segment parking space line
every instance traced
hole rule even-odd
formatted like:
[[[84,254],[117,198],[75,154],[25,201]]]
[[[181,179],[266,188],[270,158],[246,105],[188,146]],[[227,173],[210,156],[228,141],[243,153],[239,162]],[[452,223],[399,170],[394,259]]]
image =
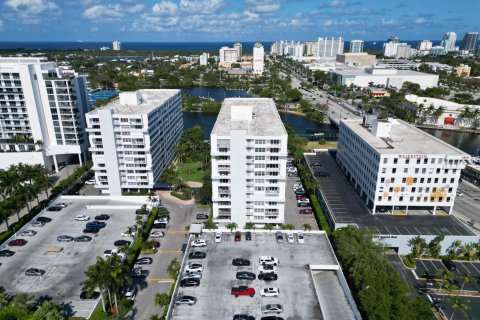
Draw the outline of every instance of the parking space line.
[[[163,254],[161,253],[172,254],[179,254],[184,253],[180,250],[158,250],[157,254],[158,253]]]
[[[475,263],[470,263],[472,262],[468,263],[480,274],[480,271],[477,267]]]
[[[175,279],[173,278],[148,278],[145,280],[149,281],[166,282],[174,282]]]
[[[468,267],[467,269],[466,263],[465,265],[464,262],[460,261],[458,261],[457,266],[457,270],[461,265],[462,271],[463,273],[467,273],[467,274],[471,273],[471,272]]]

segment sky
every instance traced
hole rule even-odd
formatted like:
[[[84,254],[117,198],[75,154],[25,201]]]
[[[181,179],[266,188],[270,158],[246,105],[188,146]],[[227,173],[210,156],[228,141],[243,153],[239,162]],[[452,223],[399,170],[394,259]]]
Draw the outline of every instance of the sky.
[[[474,0],[319,0],[142,0],[0,0],[0,41],[139,41],[163,41],[167,42],[190,41],[265,41],[288,40],[313,40],[319,37],[342,37],[346,40],[356,39],[369,40],[384,40],[393,35],[399,36],[401,40],[439,40],[446,31],[455,31],[460,40],[467,31],[480,31],[480,0]]]

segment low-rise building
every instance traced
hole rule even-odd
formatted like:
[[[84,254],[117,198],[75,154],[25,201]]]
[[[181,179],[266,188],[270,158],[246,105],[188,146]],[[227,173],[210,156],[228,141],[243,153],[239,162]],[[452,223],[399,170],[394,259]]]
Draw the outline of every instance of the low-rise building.
[[[133,92],[123,92],[119,94],[119,98],[86,114],[89,135],[90,147],[93,163],[92,169],[95,173],[96,187],[111,195],[121,195],[123,191],[128,190],[151,189],[165,168],[169,166],[175,157],[175,147],[183,130],[181,91],[174,89],[146,89]]]
[[[210,57],[208,53],[202,53],[199,57],[199,65],[202,66],[207,66],[208,62],[208,60]]]
[[[376,56],[374,55],[369,54],[365,52],[361,52],[357,53],[349,53],[337,54],[336,57],[336,61],[342,63],[346,65],[363,66],[372,66],[375,64]]]
[[[470,76],[471,68],[470,66],[462,64],[458,65],[455,70],[457,76],[460,77],[468,77]]]

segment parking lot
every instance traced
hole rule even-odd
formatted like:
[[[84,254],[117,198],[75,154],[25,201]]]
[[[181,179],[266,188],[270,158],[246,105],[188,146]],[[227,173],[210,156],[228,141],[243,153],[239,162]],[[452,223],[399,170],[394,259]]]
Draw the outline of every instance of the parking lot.
[[[103,256],[104,250],[114,248],[114,240],[122,239],[121,232],[135,223],[135,207],[141,206],[133,203],[117,201],[72,199],[58,201],[65,202],[69,205],[60,211],[46,211],[40,215],[53,219],[42,227],[34,227],[27,225],[24,229],[38,231],[35,236],[19,237],[21,232],[17,232],[17,237],[29,241],[22,247],[8,247],[7,243],[1,248],[16,251],[12,257],[0,257],[1,271],[0,286],[4,287],[6,291],[19,292],[26,292],[37,297],[50,298],[69,305],[74,315],[85,317],[89,315],[96,302],[92,300],[80,300],[81,288],[80,284],[84,279],[84,272],[88,266],[95,263],[96,256]],[[91,242],[58,242],[57,237],[61,235],[67,235],[75,237],[82,235],[82,231],[86,225],[86,221],[75,221],[74,216],[83,214],[89,216],[91,222],[97,214],[107,214],[111,217],[106,222],[106,227],[100,230],[99,234],[87,234],[93,238]],[[47,272],[42,277],[30,276],[25,276],[25,270],[33,267],[43,269]],[[86,205],[105,206],[118,206],[121,208],[109,209],[88,209]]]
[[[463,288],[465,290],[480,291],[480,285],[478,282],[480,275],[480,262],[458,261],[454,261],[455,266],[456,270],[451,270],[455,278],[456,285],[460,288],[463,283],[461,276],[463,274],[469,275],[477,280],[470,283],[466,283]],[[438,270],[446,267],[441,260],[416,259],[416,266],[415,273],[417,278],[423,280],[440,279],[440,276],[438,276]]]
[[[283,306],[283,311],[279,316],[285,319],[322,319],[320,305],[308,264],[337,266],[335,257],[325,234],[321,233],[305,234],[305,243],[298,243],[296,239],[294,243],[278,243],[275,238],[275,232],[252,231],[252,241],[246,241],[244,233],[240,242],[234,242],[234,233],[224,232],[220,243],[214,242],[214,233],[205,233],[200,238],[207,240],[207,246],[203,248],[189,248],[189,252],[196,251],[202,251],[206,253],[206,259],[186,259],[186,263],[191,262],[201,263],[204,267],[200,286],[194,287],[179,288],[177,294],[174,299],[180,295],[191,295],[197,298],[197,302],[193,305],[175,305],[173,310],[172,319],[178,320],[195,319],[232,319],[235,314],[247,314],[259,320],[262,315],[261,309],[264,305],[277,303]],[[252,281],[236,279],[236,271],[250,271],[258,276],[259,256],[274,256],[280,260],[277,268],[278,281],[265,281],[256,279]],[[317,286],[320,298],[339,294],[336,307],[347,313],[350,308],[341,290],[330,290],[328,286]],[[240,285],[244,285],[255,288],[255,297],[245,296],[236,297],[231,294],[231,288]],[[279,288],[280,292],[278,298],[270,297],[261,298],[260,294],[261,288],[274,287]],[[231,261],[235,258],[246,258],[252,263],[248,266],[233,266]],[[334,312],[332,307],[325,303],[325,307],[330,313]],[[331,283],[328,285],[339,286]]]
[[[313,230],[318,230],[318,225],[313,214],[299,214],[299,209],[311,209],[311,207],[299,208],[297,205],[296,196],[293,189],[293,184],[301,184],[300,178],[296,177],[288,177],[286,183],[286,193],[285,216],[285,224],[290,224],[294,225],[296,230],[303,230],[303,224],[309,224]]]

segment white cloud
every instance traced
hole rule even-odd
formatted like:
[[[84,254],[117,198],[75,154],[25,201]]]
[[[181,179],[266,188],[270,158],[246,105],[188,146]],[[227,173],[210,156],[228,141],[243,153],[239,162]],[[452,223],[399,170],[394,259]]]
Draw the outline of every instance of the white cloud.
[[[254,10],[258,12],[265,13],[269,12],[273,12],[277,11],[280,7],[281,6],[277,3],[274,3],[270,4],[258,5],[254,7]]]
[[[47,11],[58,9],[58,7],[55,3],[51,1],[37,0],[6,0],[5,5],[11,8],[16,11],[28,11],[29,13],[36,14]]]
[[[394,19],[390,19],[382,18],[381,21],[381,25],[384,26],[394,26],[398,24],[398,21]]]
[[[180,0],[180,7],[183,11],[194,14],[210,14],[215,12],[221,8],[224,4],[224,0]]]
[[[427,21],[428,20],[423,17],[418,17],[415,21],[416,24],[418,25],[425,24]]]
[[[84,18],[95,21],[108,21],[117,20],[121,19],[124,15],[124,11],[121,5],[116,4],[114,5],[111,4],[107,5],[95,5],[85,10],[83,14]]]
[[[333,25],[333,24],[332,20],[326,20],[323,25],[326,27],[329,27]]]
[[[130,13],[137,13],[142,11],[144,7],[144,5],[142,4],[136,4],[132,6],[126,8],[126,11]]]
[[[0,21],[0,31],[3,31],[4,29],[4,23],[1,19]]]
[[[254,21],[259,20],[260,16],[258,13],[249,10],[245,10],[243,13],[246,21]]]
[[[161,1],[153,6],[152,9],[153,14],[158,15],[174,15],[178,12],[178,7],[176,3],[168,1]]]
[[[100,29],[96,26],[93,26],[89,29],[93,32],[96,32]]]
[[[37,24],[42,23],[42,19],[46,21],[56,20],[62,13],[58,6],[53,1],[43,0],[6,0],[4,4],[13,11],[13,14],[6,15],[12,20],[25,24]]]

